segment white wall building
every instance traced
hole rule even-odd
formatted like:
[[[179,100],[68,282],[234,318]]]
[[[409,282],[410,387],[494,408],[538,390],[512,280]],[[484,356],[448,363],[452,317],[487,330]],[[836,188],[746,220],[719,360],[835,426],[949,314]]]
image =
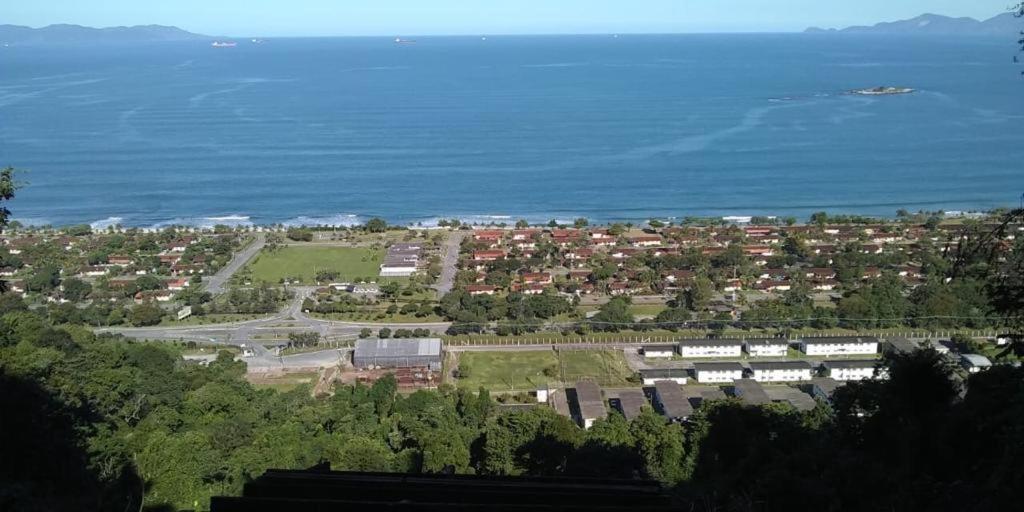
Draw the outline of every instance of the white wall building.
[[[743,378],[744,368],[739,362],[720,362],[718,363],[694,363],[694,369],[696,378],[699,383],[729,383]]]
[[[705,339],[701,340],[683,340],[679,345],[682,357],[698,358],[719,357],[732,357],[739,358],[742,354],[743,342],[738,340],[710,339]]]
[[[811,364],[805,361],[781,361],[777,362],[751,362],[749,365],[753,373],[752,378],[758,382],[795,382],[810,381],[813,376],[813,368]]]
[[[801,349],[809,356],[859,355],[872,355],[878,353],[879,338],[871,337],[835,337],[833,338],[805,338],[800,341]]]
[[[788,355],[789,341],[783,338],[766,338],[762,339],[752,339],[744,341],[747,353],[752,357],[785,357]]]
[[[640,375],[644,385],[649,386],[655,385],[657,381],[671,381],[684,386],[688,381],[689,375],[689,371],[685,369],[671,369],[645,369],[639,370]]]
[[[641,351],[645,358],[670,358],[676,355],[676,351],[677,345],[673,344],[650,344],[641,346]]]
[[[826,376],[836,381],[853,381],[871,379],[876,377],[876,367],[879,361],[871,360],[845,360],[843,361],[827,361],[823,363]],[[878,376],[884,379],[884,371],[880,371]]]

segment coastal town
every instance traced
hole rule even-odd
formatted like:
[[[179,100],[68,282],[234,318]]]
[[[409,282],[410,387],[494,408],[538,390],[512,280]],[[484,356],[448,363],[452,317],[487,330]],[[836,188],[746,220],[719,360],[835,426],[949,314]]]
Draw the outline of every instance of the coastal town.
[[[486,388],[510,405],[548,405],[585,426],[593,420],[582,411],[604,410],[578,400],[597,389],[603,405],[635,416],[639,397],[679,421],[706,399],[733,397],[756,402],[782,402],[804,411],[849,380],[885,378],[884,353],[924,346],[940,351],[969,374],[992,366],[1011,340],[981,314],[950,320],[917,307],[915,296],[935,282],[936,258],[946,258],[975,233],[995,234],[1007,248],[1024,230],[1020,222],[999,223],[1000,215],[966,217],[901,213],[895,220],[830,217],[823,213],[800,225],[792,219],[758,218],[743,222],[703,219],[677,225],[661,222],[591,226],[582,218],[569,225],[466,226],[455,221],[434,229],[388,226],[382,221],[353,228],[170,228],[162,230],[16,227],[5,234],[0,252],[6,286],[33,307],[45,309],[51,318],[83,322],[102,332],[179,344],[189,359],[205,364],[226,348],[247,364],[252,382],[273,386],[309,383],[322,392],[336,383],[371,382],[391,373],[406,390],[449,385]],[[899,296],[901,316],[874,318],[858,295],[872,289],[892,290]]]

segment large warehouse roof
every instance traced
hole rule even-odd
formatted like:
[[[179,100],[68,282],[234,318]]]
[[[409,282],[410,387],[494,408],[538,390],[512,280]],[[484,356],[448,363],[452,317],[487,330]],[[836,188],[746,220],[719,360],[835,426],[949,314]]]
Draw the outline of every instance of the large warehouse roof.
[[[439,356],[441,351],[441,340],[436,338],[424,338],[422,339],[362,339],[357,341],[355,351],[355,358],[396,358],[422,356]]]

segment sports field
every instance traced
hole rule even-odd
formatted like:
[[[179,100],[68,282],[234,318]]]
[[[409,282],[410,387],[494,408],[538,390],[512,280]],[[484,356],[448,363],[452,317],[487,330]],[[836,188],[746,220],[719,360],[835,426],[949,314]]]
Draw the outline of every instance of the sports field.
[[[366,248],[309,246],[289,246],[270,251],[264,249],[248,267],[254,282],[263,281],[274,284],[278,283],[283,279],[298,280],[305,284],[313,284],[317,272],[325,270],[339,273],[336,281],[349,282],[361,278],[369,278],[378,282],[379,266],[383,257],[383,250]]]

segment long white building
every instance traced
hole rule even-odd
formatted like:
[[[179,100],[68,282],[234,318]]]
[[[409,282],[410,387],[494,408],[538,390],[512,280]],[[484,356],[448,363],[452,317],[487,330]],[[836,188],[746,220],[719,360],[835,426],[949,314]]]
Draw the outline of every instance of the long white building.
[[[758,339],[749,339],[744,342],[748,354],[752,357],[785,357],[788,355],[789,343],[787,339],[781,338],[762,338]]]
[[[679,345],[681,357],[698,358],[729,357],[739,358],[742,354],[743,342],[739,340],[713,339],[702,339],[698,340],[682,340]]]
[[[709,362],[707,363],[694,363],[694,368],[696,379],[700,383],[730,383],[743,378],[744,368],[739,362]]]
[[[879,362],[875,360],[840,360],[838,361],[827,361],[822,364],[826,376],[836,381],[853,381],[871,379],[877,377],[885,378],[885,372],[881,370],[876,374],[876,368]]]
[[[832,338],[805,338],[800,341],[801,350],[809,356],[862,355],[873,355],[878,353],[879,339],[874,337],[836,337]]]
[[[775,362],[750,362],[749,365],[752,371],[752,379],[758,382],[797,382],[810,381],[813,377],[813,368],[811,364],[805,361],[779,361]]]
[[[660,381],[671,381],[681,385],[685,385],[689,377],[689,370],[678,368],[654,368],[650,369],[642,369],[638,371],[645,386],[651,386]]]

